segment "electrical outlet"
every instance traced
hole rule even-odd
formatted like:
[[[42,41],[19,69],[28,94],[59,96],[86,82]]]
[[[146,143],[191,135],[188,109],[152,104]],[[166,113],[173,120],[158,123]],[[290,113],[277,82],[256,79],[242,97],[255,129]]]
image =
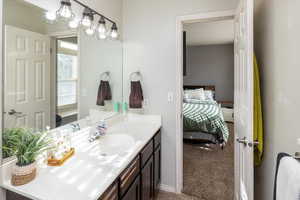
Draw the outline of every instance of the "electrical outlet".
[[[174,98],[174,93],[172,92],[168,92],[168,102],[173,102]]]

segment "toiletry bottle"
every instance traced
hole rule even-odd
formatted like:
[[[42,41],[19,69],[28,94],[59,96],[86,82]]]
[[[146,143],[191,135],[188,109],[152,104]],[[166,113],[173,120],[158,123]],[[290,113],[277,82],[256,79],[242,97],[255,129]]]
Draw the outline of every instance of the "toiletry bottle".
[[[128,104],[125,102],[123,102],[122,105],[122,112],[125,116],[127,114],[128,108]]]

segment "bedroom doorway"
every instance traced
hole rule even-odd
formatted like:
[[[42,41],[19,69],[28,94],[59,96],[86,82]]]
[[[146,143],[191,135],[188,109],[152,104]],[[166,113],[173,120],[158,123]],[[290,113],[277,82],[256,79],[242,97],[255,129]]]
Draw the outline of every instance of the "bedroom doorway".
[[[183,193],[200,199],[217,199],[230,200],[234,199],[234,121],[233,117],[234,103],[234,19],[225,19],[223,20],[203,22],[183,23],[183,55],[184,59],[183,68],[183,156]]]
[[[176,85],[177,83],[176,100],[177,113],[176,120],[176,170],[177,174],[176,181],[176,191],[179,193],[185,192],[184,181],[184,136],[183,131],[184,126],[188,125],[194,128],[207,129],[203,132],[215,132],[214,137],[210,138],[212,134],[208,134],[206,139],[213,140],[220,148],[220,158],[224,158],[224,150],[231,144],[234,151],[233,156],[231,151],[231,160],[229,168],[235,168],[230,172],[223,172],[222,177],[233,176],[234,178],[230,180],[230,197],[227,199],[244,199],[253,200],[254,165],[253,160],[253,147],[255,143],[253,141],[253,0],[246,1],[241,0],[237,10],[203,13],[193,15],[177,17],[176,25],[177,45],[177,62]],[[207,103],[210,105],[204,105],[196,99],[188,97],[184,92],[184,78],[183,74],[188,72],[184,63],[184,48],[185,37],[184,28],[185,24],[202,23],[214,23],[228,20],[233,20],[233,26],[230,27],[234,34],[233,56],[234,64],[234,84],[233,88],[234,92],[234,100],[233,104],[234,121],[230,127],[225,121],[223,108],[222,104],[232,102],[216,102],[219,100],[214,98],[214,103]],[[226,185],[226,180],[223,179],[219,182],[211,179],[208,175],[216,173],[210,167],[205,175],[198,177],[198,179],[205,179],[213,185],[214,183],[214,189],[207,189],[207,185],[203,185],[199,187],[198,183],[192,181],[195,188],[202,196],[194,195],[205,199],[225,199],[224,189],[219,190],[219,185]],[[195,96],[200,99],[207,98],[206,95],[216,97],[218,91],[216,84],[200,83],[195,84],[186,85],[185,89],[191,91],[190,96]],[[197,175],[197,165],[195,165],[188,176],[192,178]],[[194,157],[201,161],[205,162],[205,160],[200,160],[206,156],[195,152]],[[198,147],[202,150],[206,150],[210,154],[211,146],[208,149],[205,142],[204,146]],[[214,31],[209,34],[210,38],[216,32],[222,33],[225,29],[223,26],[222,31]],[[192,134],[187,136],[189,138],[197,138],[199,135]],[[207,123],[205,128],[201,120],[205,122],[205,118]],[[208,162],[213,158],[206,155]],[[185,97],[186,106],[184,106],[184,99]],[[222,116],[215,114],[220,112]],[[221,196],[215,196],[217,192]],[[198,113],[202,111],[204,115]],[[216,57],[213,61],[217,62]],[[210,58],[208,56],[204,59]],[[192,120],[186,120],[187,118]]]

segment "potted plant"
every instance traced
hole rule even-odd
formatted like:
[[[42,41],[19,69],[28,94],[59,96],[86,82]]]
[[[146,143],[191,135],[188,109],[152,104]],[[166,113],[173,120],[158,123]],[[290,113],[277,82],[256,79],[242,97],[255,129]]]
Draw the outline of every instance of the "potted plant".
[[[23,133],[23,129],[19,128],[10,128],[12,129],[8,129],[4,130],[3,134],[2,135],[2,155],[3,159],[10,159],[14,156],[16,155],[16,146],[15,146],[17,142],[18,137]]]
[[[17,161],[13,168],[12,173],[12,184],[16,186],[25,184],[31,181],[35,178],[36,174],[36,160],[37,156],[50,148],[51,141],[47,137],[46,133],[35,133],[28,129],[22,128],[17,137],[13,140],[15,149],[15,154]]]

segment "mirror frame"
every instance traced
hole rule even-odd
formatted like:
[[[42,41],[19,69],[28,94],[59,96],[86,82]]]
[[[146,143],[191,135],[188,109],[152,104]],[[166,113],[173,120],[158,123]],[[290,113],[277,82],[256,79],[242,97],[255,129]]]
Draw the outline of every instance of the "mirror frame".
[[[4,27],[3,20],[3,1],[0,1],[0,25],[1,23],[0,30],[0,46],[1,44],[0,53],[0,74],[0,95],[1,93],[0,102],[0,114],[1,112],[0,121],[0,131],[1,129],[0,137],[1,135],[0,142],[1,147],[0,150],[0,162],[1,166],[3,164],[2,153],[2,141],[3,123],[3,106],[4,108],[3,101],[3,91],[4,93],[3,84],[3,75],[4,77],[3,70],[4,63],[3,56],[3,25]],[[1,196],[1,189],[0,191],[0,198]]]
[[[3,63],[4,65],[3,58],[3,19],[3,1],[0,1],[0,46],[1,44],[0,53],[0,106],[0,114],[1,112],[0,121],[0,131],[1,129],[0,138],[0,146],[1,144],[0,153],[0,165],[4,164],[3,163],[2,156],[2,140],[3,122],[3,115],[2,117],[3,111],[3,72]],[[6,200],[6,193],[4,189],[0,188],[0,199]]]

